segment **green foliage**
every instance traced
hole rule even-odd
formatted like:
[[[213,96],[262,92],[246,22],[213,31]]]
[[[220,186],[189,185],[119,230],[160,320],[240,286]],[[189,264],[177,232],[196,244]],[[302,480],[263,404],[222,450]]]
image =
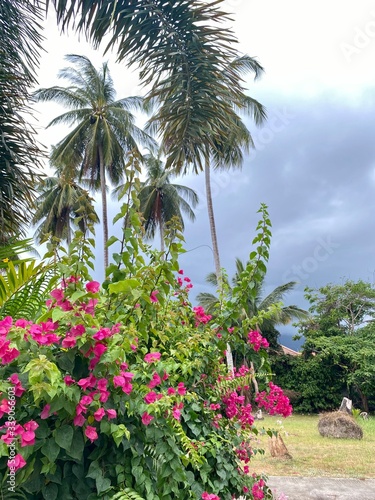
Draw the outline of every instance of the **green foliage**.
[[[369,410],[375,399],[375,360],[373,347],[375,332],[374,322],[375,306],[375,290],[371,284],[362,281],[354,282],[349,280],[341,285],[329,284],[317,290],[306,289],[306,297],[310,302],[311,318],[298,323],[299,336],[304,336],[303,355],[289,360],[289,370],[282,366],[284,361],[275,359],[274,367],[277,379],[286,388],[298,392],[294,407],[296,411],[312,412],[337,409],[343,396],[349,396],[359,408],[365,411]]]
[[[340,366],[333,365],[329,358],[323,358],[317,355],[313,356],[300,356],[280,355],[281,354],[272,356],[271,361],[272,370],[276,383],[284,388],[293,405],[294,411],[298,413],[313,413],[332,410],[338,408],[345,393],[346,389],[344,372]]]
[[[33,260],[14,261],[2,262],[2,272],[0,275],[0,316],[12,316],[13,318],[30,317],[36,317],[45,305],[46,300],[55,283],[57,278],[54,274],[53,266],[42,263],[38,264]]]
[[[25,224],[29,221],[35,193],[35,184],[38,180],[38,171],[41,166],[40,161],[41,151],[35,139],[35,132],[28,124],[25,117],[31,113],[26,101],[30,93],[30,87],[36,83],[35,71],[38,65],[42,39],[40,23],[42,16],[41,5],[37,2],[26,2],[19,0],[1,2],[0,7],[0,125],[1,136],[0,145],[0,241],[5,242],[9,236],[18,234],[24,231]]]
[[[119,218],[131,221],[130,226],[124,223],[119,253],[114,254],[114,263],[108,268],[102,288],[90,278],[92,251],[83,233],[78,232],[68,249],[51,247],[51,255],[57,251],[57,271],[60,277],[59,284],[52,292],[52,303],[37,321],[33,318],[11,324],[9,317],[0,322],[10,345],[5,349],[19,349],[13,359],[0,366],[0,391],[5,394],[14,384],[26,390],[16,396],[16,420],[24,429],[16,439],[17,450],[27,462],[16,474],[17,485],[25,490],[29,500],[46,499],[118,500],[123,498],[152,500],[199,499],[204,491],[214,492],[224,499],[241,495],[244,485],[250,489],[257,479],[240,472],[241,462],[237,452],[249,439],[253,428],[241,418],[245,408],[243,401],[231,417],[227,411],[225,399],[230,393],[239,396],[239,387],[248,386],[257,374],[252,372],[233,379],[228,378],[227,367],[222,361],[228,338],[243,338],[241,327],[230,335],[227,330],[241,315],[243,300],[250,286],[264,271],[264,266],[258,266],[268,258],[268,215],[265,205],[261,210],[263,221],[258,230],[267,234],[256,240],[266,244],[249,263],[238,286],[214,324],[210,324],[193,310],[188,297],[189,287],[178,281],[179,273],[178,255],[182,250],[181,236],[172,226],[166,233],[166,259],[143,242],[142,224],[133,207],[138,202],[134,187],[139,181],[130,167],[127,197],[121,209]],[[262,349],[251,357],[249,345],[249,359],[264,370],[267,366],[266,352]],[[0,445],[0,472],[3,478],[7,470],[7,446]],[[20,446],[27,426],[31,426],[28,445]],[[259,374],[259,384],[265,389],[267,380]],[[265,498],[271,498],[271,493],[264,487]],[[17,374],[20,382],[8,378]]]

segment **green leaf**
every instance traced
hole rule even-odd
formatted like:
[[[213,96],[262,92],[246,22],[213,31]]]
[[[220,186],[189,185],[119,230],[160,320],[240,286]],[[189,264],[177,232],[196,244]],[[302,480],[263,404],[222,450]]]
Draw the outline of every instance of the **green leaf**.
[[[107,241],[106,246],[108,247],[115,243],[116,242],[120,241],[119,240],[117,237],[113,236],[111,236]]]
[[[80,429],[75,429],[74,434],[74,436],[70,447],[67,451],[67,454],[71,457],[75,459],[81,459],[83,455],[84,445],[84,441],[83,437],[82,432]]]
[[[74,432],[72,427],[68,425],[63,425],[63,426],[55,430],[55,440],[58,445],[62,448],[66,450],[68,450],[71,448]]]
[[[109,289],[110,293],[119,293],[123,292],[128,293],[135,288],[139,287],[141,284],[138,280],[133,278],[129,278],[109,285]]]
[[[44,499],[47,500],[56,500],[58,495],[58,488],[57,484],[51,482],[46,485],[43,485],[42,490],[42,494]]]
[[[52,320],[55,322],[59,321],[65,314],[67,313],[60,308],[56,307],[52,309]]]
[[[96,485],[97,491],[99,495],[106,491],[111,487],[111,483],[110,479],[106,478],[105,478],[101,475],[96,478]]]
[[[41,452],[48,458],[50,462],[54,462],[57,458],[60,451],[60,448],[54,439],[51,438],[45,443],[41,449]]]

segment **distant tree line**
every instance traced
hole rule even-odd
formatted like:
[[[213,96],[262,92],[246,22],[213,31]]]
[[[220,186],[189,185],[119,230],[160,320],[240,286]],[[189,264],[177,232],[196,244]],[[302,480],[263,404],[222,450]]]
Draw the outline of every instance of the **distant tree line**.
[[[277,382],[290,391],[295,411],[303,412],[316,412],[337,409],[344,396],[353,400],[354,407],[367,412],[375,410],[375,287],[367,282],[349,280],[342,284],[329,284],[316,290],[306,288],[306,297],[310,303],[310,318],[297,322],[298,338],[305,338],[300,356],[279,355],[273,356],[272,363]]]

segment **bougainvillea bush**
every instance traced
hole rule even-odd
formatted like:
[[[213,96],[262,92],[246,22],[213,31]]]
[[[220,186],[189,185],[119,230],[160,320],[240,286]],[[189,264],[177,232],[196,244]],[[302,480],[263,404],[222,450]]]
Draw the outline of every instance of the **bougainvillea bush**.
[[[128,218],[122,239],[111,238],[110,242],[119,248],[102,284],[92,280],[88,272],[92,264],[91,242],[79,233],[64,255],[60,248],[56,270],[61,276],[40,318],[3,318],[0,322],[0,426],[0,470],[3,489],[11,499],[24,492],[25,498],[50,500],[139,499],[152,500],[191,499],[272,498],[263,478],[252,475],[250,457],[255,452],[252,437],[256,431],[249,398],[255,378],[262,390],[256,398],[263,408],[287,416],[292,409],[280,389],[269,385],[266,341],[251,328],[250,321],[238,321],[243,309],[241,305],[261,273],[265,272],[269,241],[269,221],[265,206],[261,209],[262,217],[254,243],[257,247],[253,253],[240,285],[228,301],[223,294],[219,312],[214,320],[199,307],[193,307],[189,300],[190,279],[178,264],[178,254],[183,250],[174,227],[165,257],[143,244],[141,224],[137,215],[125,203],[118,219]],[[229,375],[225,359],[226,343],[243,338],[245,329],[248,340],[245,347],[254,368],[244,366]]]

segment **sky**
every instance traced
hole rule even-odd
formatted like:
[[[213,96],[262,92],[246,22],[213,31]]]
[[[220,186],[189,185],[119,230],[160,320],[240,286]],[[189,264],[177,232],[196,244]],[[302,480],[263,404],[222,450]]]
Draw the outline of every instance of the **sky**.
[[[303,295],[305,286],[317,288],[328,283],[342,283],[348,279],[375,282],[374,232],[375,194],[375,5],[369,0],[338,0],[307,2],[296,0],[226,0],[222,7],[232,14],[232,27],[238,38],[240,51],[256,58],[265,70],[263,77],[255,82],[249,77],[247,82],[248,94],[259,101],[267,108],[268,118],[264,126],[257,129],[250,119],[246,121],[257,148],[246,157],[241,171],[215,172],[212,179],[213,198],[222,266],[233,276],[236,257],[246,260],[251,250],[260,204],[265,202],[270,213],[273,236],[264,293],[268,293],[281,284],[291,281],[298,282],[294,291],[286,297],[285,304],[309,307]],[[103,56],[102,51],[94,51],[85,41],[72,34],[61,36],[51,15],[45,24],[46,50],[40,61],[39,85],[45,87],[61,83],[57,78],[58,70],[66,66],[64,55],[70,53],[87,55],[98,68],[104,60],[108,60],[118,97],[143,94],[136,73],[117,63],[114,54]],[[214,267],[206,206],[203,176],[189,175],[178,181],[196,190],[201,200],[196,212],[196,222],[185,221],[185,247],[187,251],[180,259],[181,266],[193,281],[192,300],[201,291],[214,291],[205,282],[205,277]],[[49,104],[38,104],[37,109],[40,141],[48,147],[64,137],[64,131],[57,128],[44,129],[51,119],[64,110]],[[301,345],[291,340],[297,331],[290,325],[281,328],[281,342],[293,348]],[[115,216],[118,207],[112,202],[110,209],[111,216]],[[98,253],[102,245],[98,228]]]

